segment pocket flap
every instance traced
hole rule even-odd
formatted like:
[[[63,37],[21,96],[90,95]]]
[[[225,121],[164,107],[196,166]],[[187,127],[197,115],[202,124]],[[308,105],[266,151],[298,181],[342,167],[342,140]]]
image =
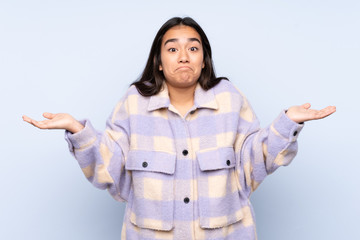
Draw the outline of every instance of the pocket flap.
[[[175,165],[176,155],[171,153],[155,151],[137,150],[130,150],[128,154],[127,161],[126,159],[125,169],[130,170],[148,171],[165,173],[168,174],[174,174],[175,170]]]
[[[200,167],[201,170],[204,171],[215,170],[220,169],[231,168],[235,166],[235,156],[234,149],[231,147],[223,147],[225,148],[208,149],[197,152],[197,157]]]

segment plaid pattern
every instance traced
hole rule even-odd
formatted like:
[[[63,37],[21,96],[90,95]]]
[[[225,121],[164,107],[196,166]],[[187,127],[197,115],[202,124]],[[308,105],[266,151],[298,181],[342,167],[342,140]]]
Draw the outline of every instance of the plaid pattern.
[[[76,134],[66,133],[65,137],[69,144],[70,151],[75,157],[88,180],[98,188],[107,189],[116,200],[127,202],[122,231],[122,239],[237,239],[256,239],[254,215],[249,199],[250,195],[266,177],[280,166],[289,164],[297,152],[297,137],[303,126],[292,121],[282,112],[268,128],[260,129],[258,121],[245,97],[228,81],[222,80],[217,86],[205,92],[198,83],[194,97],[194,105],[184,117],[170,104],[166,83],[160,93],[151,97],[142,97],[133,85],[117,105],[108,120],[106,130],[102,133],[97,133],[88,120],[83,121],[85,128]]]

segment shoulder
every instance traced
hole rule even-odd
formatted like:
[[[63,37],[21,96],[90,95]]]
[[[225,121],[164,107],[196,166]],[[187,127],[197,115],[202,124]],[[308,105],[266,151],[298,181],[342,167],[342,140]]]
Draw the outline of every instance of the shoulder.
[[[252,108],[245,95],[231,82],[226,80],[222,80],[221,82],[214,87],[214,91],[216,100],[219,106],[224,110],[221,111],[230,112],[235,112],[239,113],[239,118],[246,121],[241,121],[244,126],[249,123],[257,123],[257,119],[255,114]]]
[[[137,89],[135,85],[131,85],[127,90],[123,98],[136,97],[134,96],[138,97],[142,97],[142,96]]]
[[[132,85],[127,89],[127,90],[120,100],[119,100],[118,104],[123,103],[131,104],[132,103],[140,101],[146,101],[150,98],[148,97],[142,96],[137,89],[136,86]]]
[[[131,114],[137,113],[141,110],[144,111],[143,108],[148,105],[149,97],[145,97],[140,94],[137,89],[134,85],[131,85],[117,103],[113,111],[112,116],[113,122],[115,119],[119,119],[126,118]]]
[[[244,101],[246,98],[242,92],[231,82],[228,80],[221,80],[217,85],[212,88],[214,92],[215,97],[218,98],[221,96],[227,96],[231,99],[237,101]]]

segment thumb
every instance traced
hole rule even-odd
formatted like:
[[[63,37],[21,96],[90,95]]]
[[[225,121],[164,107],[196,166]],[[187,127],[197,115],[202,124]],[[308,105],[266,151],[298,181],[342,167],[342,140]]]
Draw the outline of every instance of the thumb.
[[[302,105],[303,108],[308,109],[312,106],[311,105],[310,103],[306,103]]]
[[[54,118],[55,114],[49,113],[50,112],[46,112],[42,114],[44,115],[43,116],[46,118],[50,119]]]

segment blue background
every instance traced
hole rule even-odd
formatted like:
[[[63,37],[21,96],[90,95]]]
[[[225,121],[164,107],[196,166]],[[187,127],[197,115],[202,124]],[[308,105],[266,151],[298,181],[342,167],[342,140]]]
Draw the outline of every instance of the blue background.
[[[360,2],[355,0],[249,1],[99,1],[88,0],[46,1],[5,0],[0,2],[0,74],[1,84],[0,105],[1,109],[0,224],[0,239],[120,239],[124,205],[113,200],[107,192],[95,189],[84,177],[77,163],[69,153],[61,130],[50,131],[36,129],[21,120],[23,113],[39,120],[44,111],[69,113],[78,119],[89,118],[97,129],[102,130],[112,109],[131,83],[143,70],[153,38],[162,24],[172,16],[191,16],[203,27],[212,45],[214,61],[218,76],[226,76],[247,96],[264,127],[272,122],[282,109],[309,102],[317,109],[336,104],[337,112],[329,118],[307,123],[299,138],[299,153],[291,165],[280,169],[266,179],[251,197],[255,209],[259,239],[360,239],[359,224],[360,211],[359,139],[359,135],[360,26]]]

